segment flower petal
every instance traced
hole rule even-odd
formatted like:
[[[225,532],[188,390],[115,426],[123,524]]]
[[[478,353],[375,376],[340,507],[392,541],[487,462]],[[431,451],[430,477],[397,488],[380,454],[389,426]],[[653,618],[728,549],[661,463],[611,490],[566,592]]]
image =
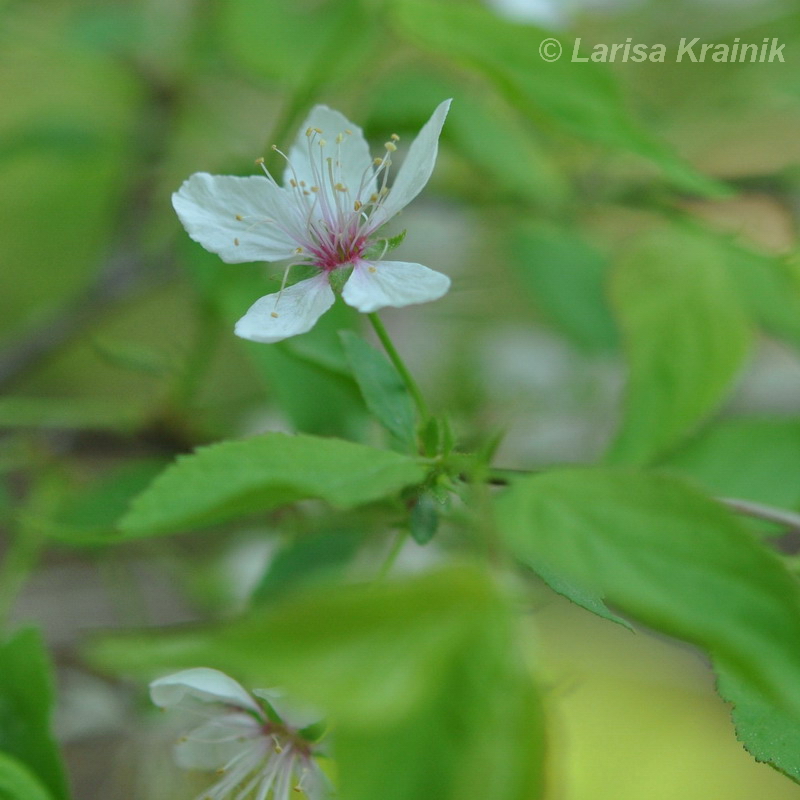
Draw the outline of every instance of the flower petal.
[[[182,671],[153,681],[150,685],[150,693],[153,703],[163,708],[179,706],[187,700],[196,699],[205,702],[217,702],[261,713],[259,706],[247,691],[236,681],[218,670],[209,668],[195,668]]]
[[[260,725],[252,716],[242,713],[221,716],[203,724],[181,739],[175,747],[175,759],[178,765],[185,769],[214,770],[222,767],[239,754],[245,747],[252,746],[247,742],[260,735]]]
[[[236,323],[235,334],[241,338],[264,343],[272,343],[306,332],[312,328],[322,314],[333,305],[335,298],[326,274],[322,273],[314,277],[297,283],[279,292],[265,296],[256,301],[242,318]]]
[[[380,211],[376,212],[375,219],[378,224],[383,224],[414,199],[429,180],[434,167],[438,151],[438,140],[452,100],[448,99],[439,105],[412,143],[400,168]]]
[[[450,278],[418,263],[387,261],[373,262],[361,261],[355,267],[342,292],[343,300],[363,313],[370,313],[384,307],[400,307],[435,300],[444,295],[450,287]]]
[[[334,208],[336,204],[325,158],[331,157],[335,182],[343,184],[347,188],[348,208],[352,208],[352,203],[360,197],[362,201],[375,191],[373,166],[369,148],[361,129],[339,112],[324,105],[317,105],[311,111],[301,127],[289,154],[290,165],[284,171],[284,187],[289,186],[290,180],[303,181],[309,186],[319,185],[327,190],[328,198]],[[310,137],[305,134],[310,129],[316,134]],[[342,141],[337,144],[337,138],[342,133]],[[325,146],[321,148],[319,142],[325,141]],[[322,130],[321,134],[316,133],[315,129]]]
[[[257,261],[275,261],[290,257],[297,245],[273,223],[283,218],[288,199],[282,190],[263,176],[236,177],[232,176],[216,176],[205,173],[196,173],[184,182],[179,190],[172,195],[173,206],[190,237],[208,250],[217,254],[227,263],[241,263]]]

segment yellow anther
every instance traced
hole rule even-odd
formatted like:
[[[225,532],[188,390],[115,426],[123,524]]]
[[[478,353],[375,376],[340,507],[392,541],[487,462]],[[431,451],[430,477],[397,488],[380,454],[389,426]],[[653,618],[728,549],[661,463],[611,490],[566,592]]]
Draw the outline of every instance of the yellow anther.
[[[225,774],[226,770],[223,768],[219,768],[215,770],[215,771],[217,775],[221,775]]]
[[[278,318],[279,314],[275,312],[271,312],[271,317],[274,318]]]
[[[243,219],[242,215],[238,214],[235,217],[236,220],[241,222]]]
[[[340,134],[338,134],[336,138],[336,142],[337,144],[341,144],[343,142],[344,136],[341,132]]]
[[[347,135],[352,135],[352,131],[353,130],[347,129],[343,132]]]
[[[400,138],[396,133],[392,133],[394,134],[391,134],[390,139],[394,142],[396,142],[400,140]]]
[[[306,137],[310,137],[312,132],[312,128],[310,127],[308,127],[305,132]]]
[[[234,238],[233,242],[235,246],[239,246],[240,244],[240,242],[238,238]]]
[[[303,190],[303,195],[306,196],[310,196],[310,192],[306,190]]]
[[[379,199],[377,194],[372,194],[369,199],[370,202],[373,203],[377,202],[378,200]]]
[[[341,183],[337,183],[334,187],[337,191],[343,192],[347,192],[348,190],[346,186]]]
[[[363,204],[359,201],[357,199],[354,203],[354,209],[355,211],[359,211],[361,209]]]
[[[290,179],[290,184],[291,186],[296,188],[298,185],[295,179]]]
[[[380,195],[383,196],[387,195],[389,191],[389,188],[387,187],[382,187],[380,191]]]
[[[311,186],[310,189],[312,193],[316,193],[320,191],[319,187],[317,186]]]
[[[390,152],[394,152],[398,149],[394,143],[390,141],[385,143],[385,149]]]
[[[376,273],[377,271],[377,269],[373,266],[369,266],[368,270],[369,270],[370,273]]]
[[[325,147],[327,143],[325,139],[320,139],[318,143],[321,148],[323,148]]]
[[[260,165],[264,164],[265,159],[263,158],[265,157],[260,157],[256,159],[255,160],[255,164]]]
[[[321,135],[323,132],[323,130],[319,128],[316,127],[312,129],[317,133]]]
[[[298,255],[303,253],[303,248],[301,247],[297,247],[294,252]]]
[[[373,160],[373,164],[377,166],[381,166],[383,163],[383,159],[381,158],[377,158],[377,157]]]
[[[300,182],[300,186],[303,187],[307,186],[306,185],[306,182],[302,180]]]
[[[273,151],[277,151],[278,149],[276,144],[272,144],[271,147],[271,148]]]

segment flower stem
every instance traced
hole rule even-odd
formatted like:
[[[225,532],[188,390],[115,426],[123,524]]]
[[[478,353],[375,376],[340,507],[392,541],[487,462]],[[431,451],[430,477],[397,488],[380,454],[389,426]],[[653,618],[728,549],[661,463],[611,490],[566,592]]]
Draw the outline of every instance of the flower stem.
[[[421,392],[413,377],[396,349],[385,327],[377,314],[374,312],[367,315],[381,343],[412,397],[417,408],[421,424],[425,424],[429,420],[430,414],[427,405]]]

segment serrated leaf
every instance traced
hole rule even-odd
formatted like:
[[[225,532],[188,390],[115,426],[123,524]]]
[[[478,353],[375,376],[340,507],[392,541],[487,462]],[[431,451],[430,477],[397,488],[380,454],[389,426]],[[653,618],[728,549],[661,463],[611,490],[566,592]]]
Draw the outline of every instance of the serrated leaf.
[[[673,478],[624,470],[583,468],[560,470],[519,480],[497,501],[498,525],[511,551],[534,570],[541,564],[645,625],[703,648],[725,679],[718,685],[723,697],[736,707],[771,709],[800,729],[800,588],[775,555],[766,549],[723,507]],[[742,742],[759,742],[758,757],[771,761],[796,777],[800,776],[800,751],[770,746],[769,713],[756,716],[745,710],[735,718]]]
[[[741,368],[748,351],[751,333],[750,321],[728,276],[719,250],[711,240],[687,230],[670,229],[649,235],[639,241],[613,271],[611,283],[612,300],[621,331],[629,369],[625,416],[608,458],[614,462],[645,463],[676,445],[720,404]]]
[[[53,696],[51,669],[39,632],[33,628],[16,632],[0,644],[0,751],[19,760],[49,791],[55,800],[65,800],[68,794],[64,773],[57,747],[50,731],[50,719]],[[0,791],[2,791],[2,777],[0,773]]]
[[[169,533],[217,523],[250,513],[267,511],[302,499],[321,499],[342,510],[388,497],[424,478],[424,469],[413,460],[399,454],[341,440],[271,433],[245,440],[227,442],[200,448],[191,455],[181,456],[135,499],[119,526],[122,535],[131,538]]]
[[[413,403],[403,382],[396,370],[385,357],[358,335],[350,331],[341,331],[340,336],[348,362],[368,409],[381,424],[390,433],[408,450],[413,450],[415,445],[415,413]]]

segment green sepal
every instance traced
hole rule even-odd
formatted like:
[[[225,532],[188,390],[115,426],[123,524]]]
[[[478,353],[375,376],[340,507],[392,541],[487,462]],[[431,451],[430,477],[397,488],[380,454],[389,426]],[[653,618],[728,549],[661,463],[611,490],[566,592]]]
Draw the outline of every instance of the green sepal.
[[[353,268],[353,264],[347,264],[332,270],[328,273],[328,277],[330,285],[334,292],[338,295],[340,295],[347,281],[352,273]]]

